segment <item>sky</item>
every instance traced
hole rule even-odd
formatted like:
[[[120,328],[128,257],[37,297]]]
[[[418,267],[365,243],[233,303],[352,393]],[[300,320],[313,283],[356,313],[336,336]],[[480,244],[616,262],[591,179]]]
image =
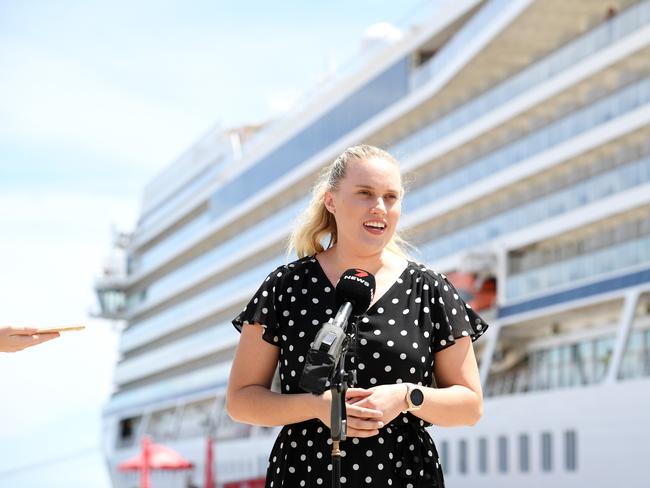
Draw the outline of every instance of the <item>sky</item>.
[[[14,354],[0,354],[0,485],[15,488],[110,487],[100,449],[101,410],[110,395],[120,325],[89,316],[96,306],[92,283],[109,251],[112,228],[129,232],[135,227],[142,191],[147,182],[212,127],[230,127],[278,118],[307,91],[311,91],[329,70],[359,56],[362,36],[367,27],[380,22],[404,23],[424,0],[375,0],[312,2],[289,0],[285,2],[197,0],[88,1],[2,0],[0,10],[0,324],[50,326],[82,323],[88,327],[82,332],[69,332],[54,341]]]

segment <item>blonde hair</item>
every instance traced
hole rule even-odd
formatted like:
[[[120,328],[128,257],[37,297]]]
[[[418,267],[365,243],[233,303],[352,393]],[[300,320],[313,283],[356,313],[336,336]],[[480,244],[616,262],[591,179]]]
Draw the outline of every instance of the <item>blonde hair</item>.
[[[362,144],[347,148],[328,166],[321,173],[312,191],[312,197],[308,206],[299,216],[287,246],[287,256],[291,254],[292,249],[296,249],[296,254],[300,258],[324,251],[321,241],[324,237],[330,236],[328,248],[332,247],[337,241],[338,234],[335,218],[326,208],[324,202],[325,191],[337,191],[340,182],[345,175],[348,163],[353,159],[359,161],[366,160],[376,157],[389,161],[397,165],[398,161],[387,152],[374,146]],[[413,260],[406,248],[416,249],[396,232],[386,246],[387,250],[406,259]],[[405,194],[403,189],[400,198]]]

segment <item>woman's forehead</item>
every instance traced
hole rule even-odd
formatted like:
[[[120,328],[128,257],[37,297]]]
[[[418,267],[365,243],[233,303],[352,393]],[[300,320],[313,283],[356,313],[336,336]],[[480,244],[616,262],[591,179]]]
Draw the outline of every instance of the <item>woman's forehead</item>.
[[[347,184],[353,186],[357,186],[361,185],[369,187],[388,189],[398,191],[401,187],[401,177],[398,165],[393,162],[380,158],[372,158],[368,160],[359,160],[351,162],[346,169],[345,179]]]

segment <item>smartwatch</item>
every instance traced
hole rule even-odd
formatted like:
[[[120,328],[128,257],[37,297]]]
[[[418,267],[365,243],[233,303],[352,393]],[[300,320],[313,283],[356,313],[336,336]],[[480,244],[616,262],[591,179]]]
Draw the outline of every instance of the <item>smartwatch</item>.
[[[404,412],[420,409],[424,401],[424,393],[422,389],[415,385],[407,383],[407,392],[405,397],[408,407]]]

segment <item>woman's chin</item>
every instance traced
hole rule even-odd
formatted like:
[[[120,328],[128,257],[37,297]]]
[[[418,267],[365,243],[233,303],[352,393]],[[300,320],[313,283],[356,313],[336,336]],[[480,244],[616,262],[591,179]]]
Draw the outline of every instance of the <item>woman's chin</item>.
[[[364,231],[365,233],[360,240],[366,246],[375,249],[380,249],[384,247],[389,242],[390,238],[385,232],[380,235],[371,234],[368,232]]]

